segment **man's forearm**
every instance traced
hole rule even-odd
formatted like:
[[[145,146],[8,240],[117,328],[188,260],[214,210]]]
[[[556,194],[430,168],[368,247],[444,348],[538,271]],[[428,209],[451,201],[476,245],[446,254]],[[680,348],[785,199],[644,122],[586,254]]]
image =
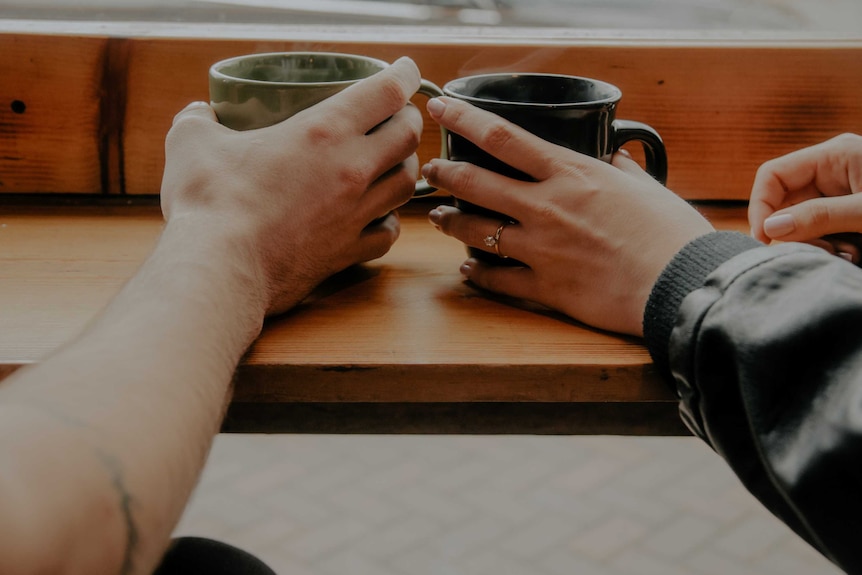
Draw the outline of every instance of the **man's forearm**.
[[[29,572],[27,562],[47,560],[46,571],[61,573],[146,573],[153,567],[198,477],[213,435],[217,432],[235,365],[262,325],[265,308],[261,284],[237,246],[226,236],[189,221],[167,227],[152,257],[83,335],[40,365],[21,371],[0,389],[0,453],[20,462],[13,475],[0,471],[0,494],[6,513],[0,513],[0,573]],[[35,536],[40,540],[36,555],[28,554]]]

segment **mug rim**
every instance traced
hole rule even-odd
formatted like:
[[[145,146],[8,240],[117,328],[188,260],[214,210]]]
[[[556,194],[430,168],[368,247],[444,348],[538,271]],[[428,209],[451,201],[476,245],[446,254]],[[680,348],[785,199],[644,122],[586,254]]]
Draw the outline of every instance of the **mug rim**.
[[[226,74],[219,69],[236,62],[249,59],[288,55],[301,57],[314,56],[340,57],[363,61],[379,65],[379,72],[389,66],[389,62],[368,56],[357,54],[334,52],[308,51],[282,51],[280,52],[268,52],[244,54],[220,60],[212,64],[209,71],[210,77],[217,80],[237,81],[253,85],[268,86],[306,86],[321,85],[332,86],[355,83],[359,79],[345,80],[305,82],[289,82],[252,79]]]
[[[571,108],[594,107],[618,102],[622,96],[622,90],[615,85],[605,81],[587,77],[562,74],[529,72],[525,73],[513,72],[501,72],[464,76],[451,80],[445,84],[442,90],[448,96],[472,103],[491,104],[523,107],[546,108]],[[613,94],[605,98],[587,101],[555,103],[529,102],[485,98],[463,94],[452,90],[451,86],[456,83],[477,79],[506,78],[514,78],[517,77],[540,77],[563,78],[570,80],[589,81],[606,89]]]

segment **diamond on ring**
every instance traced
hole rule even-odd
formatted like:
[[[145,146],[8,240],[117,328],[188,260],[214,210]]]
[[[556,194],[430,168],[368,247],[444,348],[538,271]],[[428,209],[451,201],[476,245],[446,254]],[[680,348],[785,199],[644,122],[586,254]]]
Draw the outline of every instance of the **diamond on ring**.
[[[491,235],[484,237],[484,242],[485,246],[489,247],[495,247],[498,242],[498,238],[492,235]]]

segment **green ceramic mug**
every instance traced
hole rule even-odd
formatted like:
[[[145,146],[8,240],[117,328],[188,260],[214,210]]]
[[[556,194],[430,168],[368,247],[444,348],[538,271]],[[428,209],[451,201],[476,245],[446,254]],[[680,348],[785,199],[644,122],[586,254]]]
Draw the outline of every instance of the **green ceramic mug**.
[[[250,130],[275,124],[339,92],[347,87],[388,67],[388,62],[360,55],[320,52],[280,52],[242,55],[217,62],[209,69],[209,88],[211,104],[221,124],[236,130]],[[431,97],[442,95],[442,91],[432,83],[423,79],[418,93]],[[436,191],[423,180],[416,182],[415,197]],[[448,157],[446,138],[441,143],[441,157]]]

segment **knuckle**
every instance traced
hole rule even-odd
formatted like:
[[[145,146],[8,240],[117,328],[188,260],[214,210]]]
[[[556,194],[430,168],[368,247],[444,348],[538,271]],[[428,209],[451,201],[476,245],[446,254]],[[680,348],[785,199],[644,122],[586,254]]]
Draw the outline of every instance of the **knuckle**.
[[[831,211],[828,205],[824,203],[810,206],[804,219],[806,220],[809,226],[815,229],[822,229],[827,228],[831,220]]]
[[[547,160],[550,173],[559,174],[577,181],[582,184],[585,184],[592,181],[592,173],[589,167],[579,162],[575,162],[568,159],[555,156]]]
[[[199,116],[188,115],[177,118],[167,134],[166,141],[169,145],[173,145],[178,139],[201,137],[206,128],[212,123]]]
[[[357,164],[347,163],[338,168],[337,175],[338,180],[341,185],[351,190],[359,190],[364,191],[370,183],[370,179],[368,170],[365,166]]]
[[[458,127],[462,125],[465,111],[465,107],[459,102],[455,101],[446,107],[443,117],[446,121],[446,123],[454,128],[457,133]]]
[[[535,206],[534,216],[537,222],[544,222],[549,225],[553,222],[559,221],[561,213],[560,209],[554,202],[542,201]]]
[[[471,190],[475,186],[476,178],[474,170],[470,164],[463,162],[454,166],[451,172],[449,187],[455,191],[460,191]]]
[[[403,144],[407,150],[411,153],[415,152],[419,147],[421,140],[422,127],[421,116],[418,116],[418,124],[415,117],[408,125],[408,129],[403,130]]]
[[[328,123],[314,122],[305,127],[304,133],[306,141],[309,146],[313,148],[322,147],[327,147],[332,145],[339,141],[341,137],[340,129],[334,123]]]
[[[778,163],[778,160],[773,158],[764,162],[760,165],[756,171],[755,177],[759,179],[769,177],[773,173],[775,165]]]
[[[380,88],[382,100],[386,106],[396,109],[403,106],[407,103],[407,96],[404,88],[397,77],[389,77],[386,81],[381,84]]]
[[[498,150],[504,148],[511,139],[513,135],[509,125],[502,120],[496,119],[488,123],[481,136],[481,142],[491,150]]]
[[[412,196],[416,186],[416,180],[415,173],[405,165],[402,165],[399,169],[396,175],[396,185],[398,192],[398,200],[403,202],[410,199]]]
[[[447,211],[440,210],[442,214],[436,224],[440,231],[444,233],[445,235],[452,236],[453,229],[453,225],[452,214]]]

